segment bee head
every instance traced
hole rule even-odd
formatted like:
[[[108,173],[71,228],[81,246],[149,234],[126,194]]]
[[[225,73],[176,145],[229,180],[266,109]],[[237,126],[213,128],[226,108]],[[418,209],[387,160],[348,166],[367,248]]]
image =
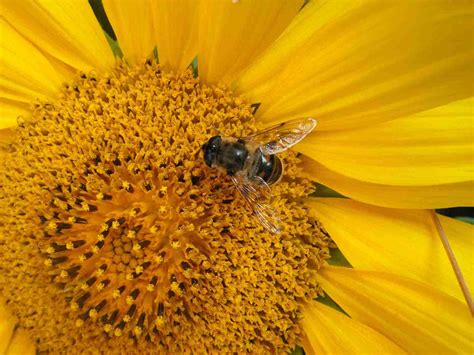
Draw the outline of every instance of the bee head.
[[[219,151],[222,140],[221,136],[215,136],[211,138],[210,138],[208,142],[202,145],[202,149],[204,154],[204,159],[206,163],[209,167],[211,167],[216,159],[218,151]]]

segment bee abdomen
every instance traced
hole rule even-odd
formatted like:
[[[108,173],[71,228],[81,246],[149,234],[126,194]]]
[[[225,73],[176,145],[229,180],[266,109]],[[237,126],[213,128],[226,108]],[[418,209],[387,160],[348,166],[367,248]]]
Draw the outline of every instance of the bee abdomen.
[[[262,155],[260,163],[258,167],[257,175],[261,177],[268,185],[276,184],[280,179],[282,175],[283,171],[283,166],[281,160],[275,155]]]
[[[283,172],[283,166],[282,162],[277,155],[273,155],[274,162],[273,163],[273,168],[271,173],[267,181],[268,185],[272,185],[276,183],[281,179]]]

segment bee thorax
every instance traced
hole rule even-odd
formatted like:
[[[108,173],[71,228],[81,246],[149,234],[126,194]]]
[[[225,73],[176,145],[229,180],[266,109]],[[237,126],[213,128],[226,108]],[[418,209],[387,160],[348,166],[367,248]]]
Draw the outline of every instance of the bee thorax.
[[[246,146],[240,142],[234,142],[224,141],[221,145],[215,164],[225,169],[231,175],[235,174],[235,173],[244,169],[245,163],[249,154],[249,152]]]

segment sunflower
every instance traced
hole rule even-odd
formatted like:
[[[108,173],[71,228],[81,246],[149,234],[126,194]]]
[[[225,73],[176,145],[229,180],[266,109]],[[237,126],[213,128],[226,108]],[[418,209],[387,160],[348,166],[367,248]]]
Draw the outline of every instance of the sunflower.
[[[473,205],[472,192],[473,5],[468,1],[256,1],[90,1],[6,0],[1,6],[1,157],[0,290],[4,300],[0,305],[0,353],[122,353],[289,352],[301,345],[306,353],[473,352],[472,318],[439,237],[447,236],[465,278],[463,285],[472,287],[472,226],[434,213],[431,209]],[[203,162],[200,146],[213,135],[244,136],[265,127],[297,117],[316,117],[319,127],[293,150],[280,155],[286,167],[282,181],[272,187],[273,206],[282,220],[282,234],[272,234],[260,225],[224,173],[209,169]],[[321,192],[328,186],[331,198]]]

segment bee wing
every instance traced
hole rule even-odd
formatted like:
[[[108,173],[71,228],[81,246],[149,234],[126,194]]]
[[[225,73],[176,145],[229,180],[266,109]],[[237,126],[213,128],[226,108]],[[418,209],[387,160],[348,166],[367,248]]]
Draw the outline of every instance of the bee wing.
[[[317,121],[313,118],[299,118],[275,125],[246,138],[243,140],[254,142],[258,144],[262,150],[264,154],[276,154],[288,149],[302,140],[316,127]]]
[[[244,174],[238,174],[231,176],[231,178],[234,184],[253,210],[260,222],[266,229],[275,234],[280,233],[280,221],[274,209],[270,204],[272,197],[271,189],[263,179],[258,176],[249,178]]]

